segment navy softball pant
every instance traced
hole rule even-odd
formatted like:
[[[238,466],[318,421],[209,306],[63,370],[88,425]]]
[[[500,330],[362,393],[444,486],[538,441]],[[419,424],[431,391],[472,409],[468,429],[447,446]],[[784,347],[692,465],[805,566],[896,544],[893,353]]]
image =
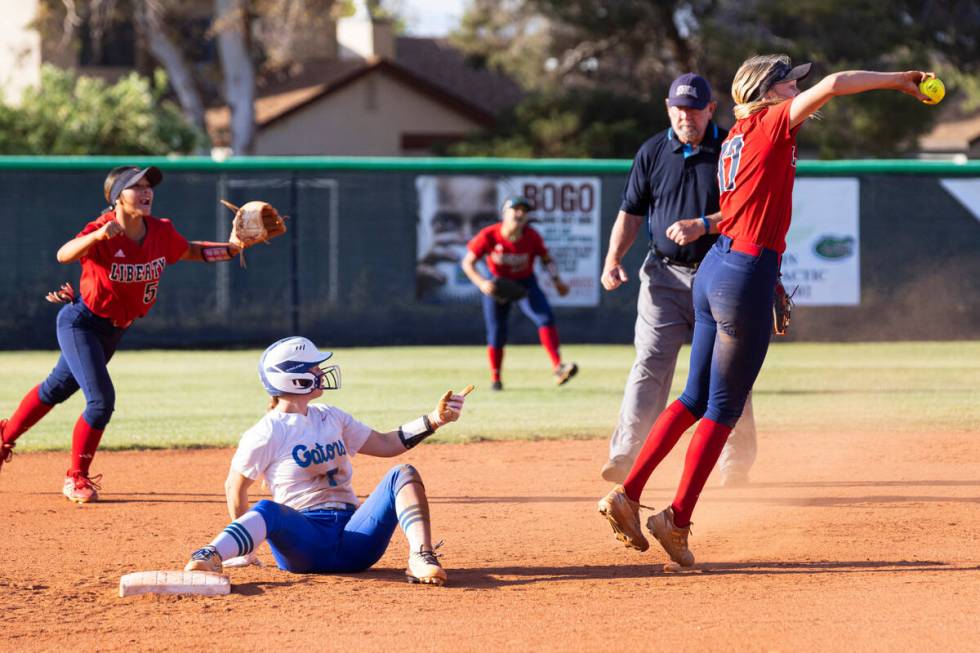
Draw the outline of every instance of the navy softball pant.
[[[55,405],[65,401],[81,388],[86,399],[83,417],[89,426],[98,430],[104,430],[114,410],[115,392],[107,367],[126,329],[114,326],[110,320],[92,313],[81,300],[66,305],[59,311],[56,323],[58,340],[61,354],[53,370],[41,384],[38,393],[39,399],[46,404]]]
[[[418,482],[418,475],[410,465],[398,465],[390,470],[360,507],[355,510],[322,510],[301,512],[270,500],[261,500],[250,509],[261,514],[266,524],[267,539],[277,564],[281,569],[297,573],[348,573],[366,570],[378,561],[386,550],[398,521],[396,511],[395,497],[407,483]]]
[[[693,287],[695,315],[689,374],[686,387],[679,400],[697,418],[703,417],[728,426],[735,426],[765,358],[771,337],[773,296],[779,268],[779,256],[774,250],[764,249],[756,256],[732,250],[732,239],[722,235],[706,256],[698,270]]]
[[[500,348],[506,344],[509,332],[508,320],[513,302],[499,303],[492,298],[481,294],[483,311],[487,336],[487,344],[493,347]],[[516,302],[523,313],[539,328],[554,324],[554,317],[550,304],[537,282],[536,278],[533,274],[525,279],[513,280],[527,288],[528,292],[526,297]]]

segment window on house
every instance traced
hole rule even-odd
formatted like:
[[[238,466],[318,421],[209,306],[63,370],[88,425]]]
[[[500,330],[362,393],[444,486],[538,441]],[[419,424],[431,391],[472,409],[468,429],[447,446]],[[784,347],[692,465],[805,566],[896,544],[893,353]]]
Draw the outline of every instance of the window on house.
[[[79,31],[80,45],[79,62],[81,66],[95,66],[134,67],[136,63],[135,25],[132,0],[118,0],[104,13],[91,13],[84,15]]]

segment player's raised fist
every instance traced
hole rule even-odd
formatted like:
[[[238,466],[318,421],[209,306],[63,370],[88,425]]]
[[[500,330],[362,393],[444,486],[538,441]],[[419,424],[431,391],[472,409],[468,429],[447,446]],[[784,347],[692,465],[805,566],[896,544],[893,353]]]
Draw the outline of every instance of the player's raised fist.
[[[122,234],[124,231],[122,226],[116,220],[111,220],[103,225],[98,231],[98,240],[107,240]]]

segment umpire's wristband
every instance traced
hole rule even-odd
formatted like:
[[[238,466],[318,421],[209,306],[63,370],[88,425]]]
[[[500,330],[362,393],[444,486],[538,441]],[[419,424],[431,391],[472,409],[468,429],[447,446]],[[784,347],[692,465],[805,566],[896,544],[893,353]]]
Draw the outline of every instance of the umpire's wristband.
[[[703,214],[700,218],[703,224],[705,231],[705,235],[709,235],[711,232],[711,223],[709,219]]]

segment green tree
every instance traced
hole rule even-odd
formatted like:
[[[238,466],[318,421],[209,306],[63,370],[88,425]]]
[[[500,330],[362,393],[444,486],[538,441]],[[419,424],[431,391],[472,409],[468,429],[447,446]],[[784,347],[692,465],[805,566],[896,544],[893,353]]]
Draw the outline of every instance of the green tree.
[[[525,139],[523,150],[517,147],[529,128],[501,120],[497,128],[452,150],[476,154],[508,150],[532,156],[579,156],[596,137],[596,119],[615,126],[638,116],[636,108],[619,113],[632,102],[651,111],[639,124],[648,135],[664,125],[663,93],[672,78],[691,69],[704,75],[712,84],[719,104],[718,119],[725,126],[733,122],[728,91],[738,64],[752,53],[785,51],[795,59],[815,62],[814,78],[842,69],[933,69],[948,82],[948,99],[968,107],[979,104],[980,14],[972,0],[950,0],[941,3],[909,0],[814,0],[804,3],[764,0],[474,0],[453,40],[476,64],[499,68],[517,78],[530,93],[511,118],[533,121],[535,138]],[[834,101],[826,107],[825,118],[802,132],[801,145],[823,157],[896,155],[908,152],[935,121],[939,108],[921,105],[895,93],[878,92]],[[631,156],[639,140],[621,149],[617,141],[600,149],[604,155]],[[609,105],[596,107],[591,100],[605,92]],[[582,120],[569,121],[581,107]]]
[[[25,92],[18,107],[0,102],[0,153],[24,155],[162,155],[190,153],[198,146],[204,136],[187,123],[179,107],[164,97],[167,87],[166,75],[159,70],[152,81],[133,73],[110,85],[102,80],[82,76],[50,66],[42,68],[40,86]]]

